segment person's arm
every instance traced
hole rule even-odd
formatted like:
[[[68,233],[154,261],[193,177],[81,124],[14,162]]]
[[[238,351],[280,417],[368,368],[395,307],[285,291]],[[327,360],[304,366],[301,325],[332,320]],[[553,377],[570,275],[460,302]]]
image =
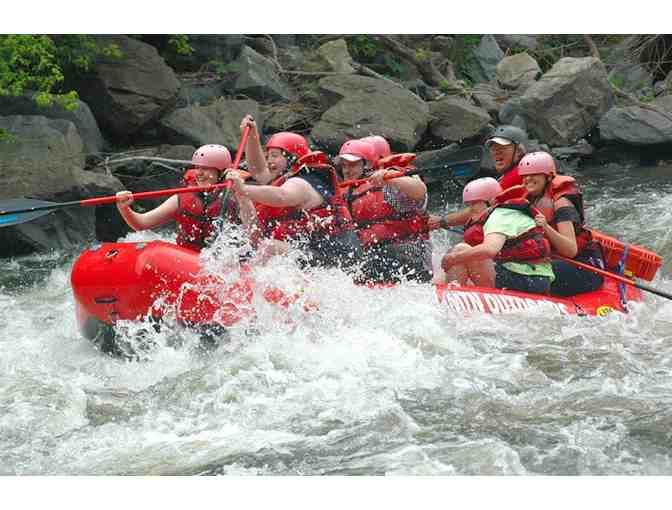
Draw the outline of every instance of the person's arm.
[[[179,206],[178,195],[173,195],[156,208],[145,213],[138,213],[132,210],[130,206],[133,202],[128,191],[117,192],[117,207],[122,217],[131,228],[137,231],[151,229],[166,223],[175,218]]]
[[[305,209],[309,209],[319,206],[322,202],[322,198],[305,180],[298,178],[291,178],[280,187],[276,186],[253,186],[234,181],[234,188],[237,193],[247,197],[255,202],[274,207],[295,207]]]
[[[560,255],[570,258],[574,258],[577,254],[578,250],[573,221],[561,221],[557,223],[557,231],[548,224],[543,214],[540,214],[535,217],[535,223],[543,228],[546,236],[549,240],[554,250]],[[563,197],[556,201],[554,205],[556,210],[565,207],[574,207],[572,203],[567,199]]]
[[[506,241],[506,235],[498,233],[490,233],[485,236],[483,243],[473,247],[467,247],[458,251],[450,252],[443,257],[441,266],[445,269],[453,266],[485,259],[493,259],[502,248]]]
[[[260,141],[260,137],[256,123],[251,115],[246,115],[241,122],[241,132],[245,127],[249,126],[250,130],[246,145],[245,153],[248,166],[248,170],[254,179],[261,184],[267,184],[272,180],[272,176],[268,168],[266,159],[263,148]]]
[[[383,169],[375,172],[371,175],[370,179],[373,184],[379,186],[386,185],[394,188],[402,192],[411,199],[415,201],[421,201],[427,196],[427,189],[425,183],[419,178],[415,176],[400,177],[388,180],[384,180],[385,176],[391,174],[398,173],[398,171],[393,169]]]

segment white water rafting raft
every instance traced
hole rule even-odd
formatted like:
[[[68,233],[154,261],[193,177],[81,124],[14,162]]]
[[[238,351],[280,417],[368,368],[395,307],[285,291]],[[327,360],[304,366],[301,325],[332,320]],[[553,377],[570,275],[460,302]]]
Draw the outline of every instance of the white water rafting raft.
[[[73,264],[71,282],[75,299],[78,324],[81,334],[86,338],[100,344],[103,338],[109,343],[117,321],[137,321],[149,319],[157,323],[167,314],[190,327],[227,328],[255,316],[255,304],[260,300],[285,309],[299,302],[307,312],[319,309],[319,303],[302,301],[299,293],[270,286],[256,285],[251,270],[242,268],[235,280],[203,272],[201,254],[163,241],[126,243],[107,243],[84,251]],[[435,294],[436,305],[451,315],[470,315],[478,313],[505,314],[537,310],[560,315],[605,315],[613,311],[626,312],[628,302],[642,301],[642,294],[638,288],[621,284],[610,278],[606,278],[601,289],[566,298],[498,289],[426,284],[427,292]],[[103,350],[114,351],[110,346],[103,346]]]

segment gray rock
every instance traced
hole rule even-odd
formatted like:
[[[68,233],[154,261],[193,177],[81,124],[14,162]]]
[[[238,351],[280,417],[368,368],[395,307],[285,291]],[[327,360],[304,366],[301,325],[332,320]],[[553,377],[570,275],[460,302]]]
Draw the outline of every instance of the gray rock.
[[[523,48],[529,51],[533,51],[537,49],[538,43],[536,36],[531,35],[511,34],[499,34],[494,36],[499,45],[504,51],[511,50],[515,50]]]
[[[654,96],[658,97],[659,96],[664,95],[668,92],[667,89],[667,85],[665,81],[664,80],[662,81],[658,81],[654,83],[654,87],[653,88],[654,92]]]
[[[569,147],[557,147],[552,149],[551,152],[556,159],[563,160],[578,158],[586,158],[592,156],[595,151],[594,147],[584,139],[582,139],[576,144]]]
[[[626,64],[618,65],[610,71],[608,78],[610,82],[614,84],[620,89],[626,92],[634,93],[640,96],[645,96],[653,93],[653,76],[640,64]]]
[[[521,109],[520,101],[520,97],[512,97],[502,104],[498,114],[499,122],[501,124],[512,124],[515,117],[518,116]]]
[[[433,38],[431,42],[431,48],[445,57],[450,57],[454,45],[454,41],[452,37],[440,35]]]
[[[643,146],[655,144],[672,143],[672,114],[664,115],[658,112],[636,106],[611,108],[601,119],[599,123],[600,137],[604,142],[621,143],[636,146]]]
[[[507,97],[507,93],[503,90],[493,83],[481,83],[474,86],[472,90],[473,99],[476,105],[479,106],[488,112],[492,118],[497,119],[503,103]]]
[[[219,35],[210,35],[202,34],[200,35],[189,35],[189,44],[194,48],[194,52],[190,56],[194,61],[198,62],[202,65],[205,62],[216,62],[227,63],[236,59],[240,53],[244,43],[244,36],[239,34]]]
[[[296,95],[287,82],[279,75],[273,62],[247,46],[244,46],[237,61],[239,73],[233,89],[237,93],[241,93],[260,101],[292,101],[296,99]]]
[[[201,106],[210,104],[221,97],[224,93],[223,82],[218,79],[208,79],[210,80],[196,79],[193,80],[181,78],[181,86],[176,105],[179,108],[187,106]]]
[[[160,119],[159,124],[166,141],[173,144],[183,144],[197,146],[213,143],[221,144],[234,151],[238,144],[240,137],[240,120],[248,113],[252,114],[261,128],[263,124],[263,120],[259,114],[258,104],[251,100],[231,100],[221,99],[210,105],[206,106],[194,106],[177,109]]]
[[[278,104],[263,109],[262,113],[264,120],[265,130],[269,132],[292,131],[298,126],[306,123],[306,115],[302,111],[287,104]]]
[[[494,80],[496,77],[498,63],[504,58],[504,54],[493,35],[486,35],[481,38],[480,44],[472,50],[474,59],[473,64],[469,68],[469,72],[475,82],[486,82]]]
[[[328,65],[331,71],[346,74],[355,74],[355,69],[351,66],[352,58],[348,50],[347,45],[344,39],[333,40],[320,46],[317,51],[320,56]]]
[[[463,98],[449,96],[437,101],[430,103],[430,112],[434,119],[430,124],[430,131],[432,135],[447,142],[458,142],[479,135],[491,120],[490,115],[482,108],[475,106]]]
[[[28,197],[59,202],[112,194],[123,187],[114,176],[84,171],[84,146],[78,131],[72,122],[62,119],[48,119],[42,116],[15,116],[0,117],[0,127],[10,132],[14,138],[10,141],[0,142],[0,199]],[[29,251],[35,250],[69,249],[94,237],[94,208],[78,207],[60,211],[22,224],[2,228],[0,255],[9,256],[17,246]]]
[[[662,109],[668,112],[672,113],[672,95],[665,95],[655,99],[653,102],[653,105]]]
[[[406,89],[390,81],[354,75],[350,76],[333,76],[322,78],[319,82],[320,96],[327,104],[328,109],[312,130],[312,136],[319,144],[332,151],[336,151],[346,139],[357,138],[374,134],[384,135],[396,151],[411,151],[423,136],[429,120],[429,108],[426,103]]]
[[[40,108],[28,94],[21,96],[0,96],[0,116],[19,115],[38,115],[53,119],[63,119],[71,121],[76,127],[84,144],[84,150],[86,154],[96,154],[102,151],[105,143],[97,123],[88,105],[80,100],[76,101],[78,107],[74,110],[67,110],[61,106],[56,104],[50,107]]]
[[[536,60],[526,53],[521,53],[506,57],[499,62],[496,68],[496,74],[497,80],[502,87],[506,89],[525,89],[531,85],[541,74],[541,69]]]
[[[560,59],[538,82],[531,85],[520,99],[520,115],[526,120],[530,133],[552,146],[568,146],[582,138],[597,124],[599,120],[613,105],[614,99],[604,66],[600,60],[592,57],[580,58],[567,58]]]
[[[100,56],[97,61],[94,72],[81,77],[75,84],[76,89],[84,101],[89,105],[101,127],[116,136],[123,138],[135,133],[154,120],[174,104],[178,94],[180,84],[172,70],[159,55],[155,48],[138,40],[123,36],[95,36],[98,44],[104,46],[114,43],[118,45],[123,54],[122,58],[118,59]]]

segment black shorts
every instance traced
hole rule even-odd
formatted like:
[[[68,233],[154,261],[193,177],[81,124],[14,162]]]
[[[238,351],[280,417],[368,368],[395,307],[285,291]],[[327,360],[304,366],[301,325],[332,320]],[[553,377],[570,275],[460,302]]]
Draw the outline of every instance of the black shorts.
[[[495,263],[495,287],[499,289],[504,289],[541,294],[548,294],[551,286],[551,278],[544,276],[535,276],[516,273],[505,268],[502,263]]]
[[[603,285],[603,277],[591,271],[584,270],[570,263],[556,259],[552,263],[554,273],[556,278],[551,287],[551,294],[564,297],[586,292],[597,290]]]

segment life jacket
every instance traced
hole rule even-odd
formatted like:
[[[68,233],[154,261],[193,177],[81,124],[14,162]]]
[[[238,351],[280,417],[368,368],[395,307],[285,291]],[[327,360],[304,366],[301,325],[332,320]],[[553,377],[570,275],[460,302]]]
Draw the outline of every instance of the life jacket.
[[[522,178],[519,174],[518,165],[516,164],[506,172],[499,177],[498,181],[503,191],[515,186],[519,186],[523,184]]]
[[[591,232],[585,226],[585,212],[583,198],[575,179],[570,176],[562,176],[556,175],[541,197],[535,201],[535,205],[545,217],[549,225],[557,231],[557,222],[555,218],[555,202],[564,197],[568,199],[574,206],[578,212],[580,220],[580,224],[574,226],[577,246],[577,258],[586,248],[594,246]]]
[[[476,246],[480,244],[484,241],[484,235],[483,226],[484,224],[481,220],[482,216],[476,219],[472,218],[468,219],[464,226],[464,231],[463,238],[464,242],[472,246]]]
[[[406,239],[429,239],[428,213],[415,211],[404,213],[400,213],[385,201],[383,186],[375,186],[369,181],[358,186],[347,188],[346,193],[346,200],[357,229],[357,234],[362,244],[366,248],[375,244],[398,241]],[[380,160],[379,164],[380,168],[407,171],[415,169],[410,163],[416,158],[415,154],[404,153],[389,156]]]
[[[551,248],[550,243],[544,234],[543,227],[535,226],[514,238],[508,238],[500,251],[493,259],[498,262],[522,262],[530,264],[536,264],[550,261]],[[527,200],[527,190],[522,186],[513,186],[500,193],[494,200],[494,206],[486,210],[480,219],[484,225],[492,212],[498,208],[512,209],[520,211],[531,218],[540,212]]]
[[[217,192],[214,196],[211,194],[207,195],[203,193],[184,193],[178,195],[178,208],[175,218],[177,225],[177,245],[199,251],[209,243],[215,236],[216,231],[214,221],[222,216],[227,220],[234,223],[240,223],[235,203],[227,196],[227,202],[222,215],[222,192]]]
[[[300,158],[297,167],[286,174],[273,181],[271,185],[280,186],[290,178],[304,175],[315,174],[326,181],[327,185],[335,194],[321,193],[325,201],[319,206],[309,210],[304,210],[293,207],[272,207],[257,203],[257,213],[262,232],[265,236],[280,240],[294,239],[303,236],[335,236],[354,228],[351,216],[346,206],[344,198],[344,191],[340,189],[335,170],[324,153],[313,151]]]

